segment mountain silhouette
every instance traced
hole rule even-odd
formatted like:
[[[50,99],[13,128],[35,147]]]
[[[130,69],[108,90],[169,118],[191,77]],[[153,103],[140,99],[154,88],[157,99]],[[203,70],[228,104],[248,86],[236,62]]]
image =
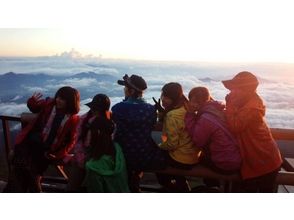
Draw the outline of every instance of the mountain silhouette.
[[[111,84],[111,85],[117,81],[118,77],[109,74],[90,72],[83,72],[72,75],[49,75],[41,73],[34,74],[28,73],[20,73],[8,72],[0,76],[0,101],[3,102],[16,101],[17,103],[21,103],[25,101],[34,91],[39,89],[43,92],[50,96],[54,95],[57,89],[56,86],[57,85],[63,86],[68,84],[67,79],[87,79],[89,78],[94,79],[98,82],[104,82],[106,85]],[[79,89],[82,97],[93,97],[93,92],[100,89],[95,87],[93,88],[87,88]],[[16,96],[23,97],[16,100]],[[74,86],[73,84],[68,86]]]
[[[112,75],[106,74],[98,74],[94,72],[90,71],[88,72],[82,72],[71,76],[70,78],[93,78],[97,80],[112,81],[114,81],[118,79],[118,78]]]

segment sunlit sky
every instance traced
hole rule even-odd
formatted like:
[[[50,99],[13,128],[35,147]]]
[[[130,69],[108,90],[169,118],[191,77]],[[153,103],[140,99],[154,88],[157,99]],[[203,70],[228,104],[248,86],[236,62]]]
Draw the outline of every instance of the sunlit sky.
[[[287,62],[294,63],[294,38],[293,25],[294,17],[293,8],[290,0],[248,0],[244,1],[236,0],[190,0],[167,1],[159,0],[104,0],[62,1],[58,0],[44,1],[28,0],[24,1],[16,0],[11,0],[6,3],[1,3],[0,24],[0,56],[50,56],[74,49],[85,55],[91,54],[95,56],[101,56],[105,58],[117,58],[159,60],[237,62]]]

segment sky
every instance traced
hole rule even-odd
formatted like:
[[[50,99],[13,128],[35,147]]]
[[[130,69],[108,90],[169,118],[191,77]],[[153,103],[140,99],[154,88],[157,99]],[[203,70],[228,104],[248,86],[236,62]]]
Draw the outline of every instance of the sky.
[[[157,0],[106,0],[96,1],[92,0],[74,1],[47,0],[43,1],[29,0],[24,1],[16,0],[11,0],[1,3],[0,24],[0,56],[48,56],[62,53],[73,48],[82,54],[106,58],[189,61],[228,62],[275,62],[294,63],[294,34],[291,23],[294,19],[290,0],[258,0],[249,0],[245,1],[237,0],[207,0],[203,1],[197,0],[177,0],[173,1]]]

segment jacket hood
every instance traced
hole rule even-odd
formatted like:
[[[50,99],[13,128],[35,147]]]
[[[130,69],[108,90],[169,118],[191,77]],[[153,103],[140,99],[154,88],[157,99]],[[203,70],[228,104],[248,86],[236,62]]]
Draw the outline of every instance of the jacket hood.
[[[171,115],[175,118],[177,118],[182,119],[186,112],[186,110],[184,106],[182,106],[182,107],[174,109],[168,112],[167,111],[167,115],[173,114]]]
[[[111,156],[107,155],[103,155],[100,159],[97,160],[91,159],[87,162],[86,163],[86,168],[87,168],[99,174],[99,175],[108,176],[113,176],[121,173],[125,168],[125,160],[122,151],[120,147],[116,142],[115,144],[115,148],[116,152],[115,156],[115,160],[113,160]]]
[[[261,99],[259,95],[255,93],[245,106],[243,108],[251,109],[255,109],[262,113],[263,117],[265,114],[266,109],[262,99]]]
[[[204,113],[208,113],[212,114],[216,116],[222,120],[224,121],[225,119],[224,112],[225,106],[222,102],[216,101],[209,101],[201,108],[198,114],[200,115]]]

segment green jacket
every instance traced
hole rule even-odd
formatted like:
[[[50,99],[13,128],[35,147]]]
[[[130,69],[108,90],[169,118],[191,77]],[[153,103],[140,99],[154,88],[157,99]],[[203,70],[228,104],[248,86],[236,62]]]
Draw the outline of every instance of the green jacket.
[[[104,155],[98,160],[91,159],[87,161],[85,166],[86,170],[86,176],[83,184],[87,189],[87,191],[92,193],[105,192],[111,192],[115,193],[124,192],[129,192],[128,183],[127,173],[124,156],[120,147],[118,143],[115,143],[116,154],[115,155],[115,162],[110,155]]]

